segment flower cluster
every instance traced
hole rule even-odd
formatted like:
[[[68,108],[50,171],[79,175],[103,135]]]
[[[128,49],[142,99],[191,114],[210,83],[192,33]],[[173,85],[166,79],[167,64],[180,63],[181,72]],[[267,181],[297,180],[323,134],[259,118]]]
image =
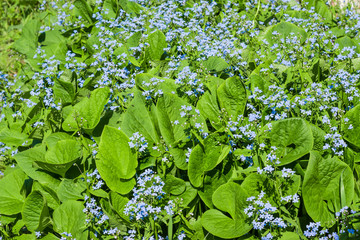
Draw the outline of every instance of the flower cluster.
[[[165,184],[160,177],[155,174],[151,169],[146,169],[137,179],[137,184],[133,191],[133,198],[129,200],[124,210],[124,213],[129,216],[131,220],[144,220],[149,217],[153,218],[155,221],[162,214],[165,209],[171,210],[172,206],[171,204],[163,206],[164,202],[164,198],[165,192],[162,190]]]
[[[288,226],[285,222],[281,217],[277,217],[278,209],[272,205],[269,201],[264,200],[265,192],[261,191],[261,192],[257,197],[253,196],[248,198],[246,201],[251,202],[244,210],[245,214],[252,220],[251,222],[254,228],[255,229],[261,231],[275,227],[281,228],[285,228]]]
[[[147,150],[148,144],[145,138],[139,132],[135,132],[130,138],[131,141],[129,142],[128,143],[131,149],[132,148],[133,148],[140,152],[145,152]]]
[[[98,229],[102,228],[106,228],[107,223],[108,224],[107,220],[109,220],[109,217],[105,214],[100,206],[98,206],[95,198],[90,198],[89,196],[85,195],[85,207],[83,211],[86,215],[86,224],[91,225],[96,225]]]

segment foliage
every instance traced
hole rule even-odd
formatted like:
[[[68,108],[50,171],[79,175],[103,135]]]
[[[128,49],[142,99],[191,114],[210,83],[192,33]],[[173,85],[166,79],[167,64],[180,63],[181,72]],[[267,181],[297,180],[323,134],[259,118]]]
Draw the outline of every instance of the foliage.
[[[360,120],[359,116],[360,42],[360,15],[353,9],[336,9],[322,0],[307,0],[298,2],[294,0],[227,0],[205,1],[186,0],[158,1],[133,0],[7,1],[2,3],[1,50],[3,54],[0,59],[0,239],[179,239],[280,239],[359,239],[360,177]]]

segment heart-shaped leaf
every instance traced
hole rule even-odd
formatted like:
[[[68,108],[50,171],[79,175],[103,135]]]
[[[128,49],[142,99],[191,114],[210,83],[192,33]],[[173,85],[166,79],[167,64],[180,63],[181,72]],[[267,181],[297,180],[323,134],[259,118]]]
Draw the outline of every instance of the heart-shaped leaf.
[[[245,234],[251,230],[252,226],[245,221],[246,217],[243,210],[246,205],[247,193],[243,190],[241,186],[233,182],[229,182],[219,187],[214,193],[212,198],[214,204],[220,211],[215,209],[211,209],[205,212],[202,217],[201,222],[204,228],[212,234],[218,237],[227,239],[236,238],[241,236]],[[226,216],[222,211],[227,212],[231,217]]]
[[[23,208],[22,212],[22,216],[26,226],[30,231],[34,231],[37,230],[41,231],[47,227],[50,223],[50,218],[48,208],[47,206],[45,197],[42,195],[40,191],[32,191],[26,199]]]
[[[227,79],[221,84],[217,90],[217,95],[219,103],[221,109],[225,109],[228,114],[229,118],[236,120],[238,116],[243,114],[245,109],[247,98],[245,86],[239,77],[232,77]]]
[[[80,144],[75,140],[68,139],[66,140],[61,140],[56,143],[54,147],[49,149],[46,153],[44,161],[34,161],[38,166],[45,170],[64,176],[68,169],[72,166],[74,162],[82,156],[82,149]]]
[[[273,122],[270,132],[265,136],[270,138],[271,146],[277,146],[276,155],[280,161],[280,165],[284,165],[292,162],[298,159],[306,154],[310,152],[313,147],[313,137],[311,129],[308,123],[304,120],[300,118],[291,118]]]
[[[0,180],[0,214],[12,215],[21,212],[25,199],[25,197],[21,194],[21,190],[24,184],[26,177],[25,173],[20,169],[18,169],[13,171]]]
[[[304,204],[308,214],[316,222],[320,221],[322,225],[330,227],[335,223],[335,212],[339,212],[342,206],[349,206],[353,200],[354,192],[354,177],[350,168],[347,164],[341,161],[337,157],[329,158],[323,158],[317,151],[312,151],[310,154],[310,160],[306,171],[302,188]],[[341,195],[341,187],[343,193]]]
[[[130,141],[128,137],[122,131],[112,127],[105,126],[101,138],[99,148],[99,159],[96,160],[96,165],[99,172],[102,177],[110,189],[119,193],[124,194],[128,193],[132,189],[136,182],[134,179],[131,179],[135,174],[138,163],[137,159],[137,155],[130,147],[128,143]]]

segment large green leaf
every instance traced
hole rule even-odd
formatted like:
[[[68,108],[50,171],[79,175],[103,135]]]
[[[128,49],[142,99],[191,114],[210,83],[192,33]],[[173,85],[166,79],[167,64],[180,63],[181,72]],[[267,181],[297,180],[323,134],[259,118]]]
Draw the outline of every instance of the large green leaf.
[[[213,193],[222,185],[227,183],[233,173],[232,168],[228,171],[221,171],[215,168],[215,169],[211,171],[206,173],[204,179],[203,183],[203,187],[200,189],[198,189],[198,193],[201,199],[205,204],[206,206],[210,208],[214,208],[214,206],[212,200]]]
[[[69,200],[60,205],[59,207],[54,210],[53,216],[54,230],[60,233],[66,232],[71,233],[73,237],[79,240],[87,239],[86,235],[84,235],[84,231],[86,228],[86,216],[83,211],[84,207],[82,203],[74,200]]]
[[[32,58],[35,53],[35,51],[37,47],[38,37],[38,33],[40,29],[41,24],[39,20],[40,19],[31,19],[26,23],[22,29],[22,33],[21,37],[17,40],[15,42],[13,46],[17,51],[21,53],[26,55],[28,58]]]
[[[214,193],[212,199],[215,206],[222,211],[211,209],[205,212],[202,217],[201,222],[204,228],[212,234],[219,237],[227,239],[236,238],[241,236],[245,234],[251,230],[252,226],[246,222],[246,216],[243,210],[247,206],[246,200],[248,196],[241,186],[233,182],[229,182],[219,187]],[[231,216],[229,217],[220,211],[228,212],[227,213]]]
[[[323,158],[317,151],[312,151],[310,154],[310,160],[306,171],[302,188],[304,204],[307,212],[313,220],[317,222],[320,221],[323,226],[331,227],[335,222],[335,212],[339,212],[342,206],[350,206],[354,195],[354,178],[351,170],[347,164],[341,161],[337,157],[329,158]]]
[[[54,96],[55,96],[55,100],[60,102],[63,103],[72,103],[74,99],[75,95],[75,87],[73,83],[71,82],[73,77],[72,74],[74,74],[70,71],[65,71],[62,75],[60,79],[56,78],[55,81],[53,88]]]
[[[92,10],[90,6],[88,4],[86,0],[75,0],[75,2],[73,3],[75,7],[73,11],[76,16],[80,16],[84,19],[88,21],[90,23],[92,23]]]
[[[99,123],[101,115],[105,105],[108,101],[109,93],[109,88],[98,88],[91,92],[90,98],[85,98],[75,105],[62,124],[63,129],[66,131],[75,131],[79,129],[79,127],[89,131],[95,128],[98,123]]]
[[[171,146],[174,145],[180,141],[186,139],[186,135],[182,126],[185,123],[186,119],[180,116],[180,110],[182,105],[188,105],[184,100],[174,95],[164,93],[164,96],[159,99],[157,103],[157,114],[159,122],[159,128],[162,136],[167,145]],[[179,124],[174,124],[176,120]]]
[[[25,173],[20,169],[18,169],[13,171],[0,180],[0,214],[11,215],[16,214],[21,212],[25,199],[25,197],[21,194],[21,190],[24,184],[26,177]]]
[[[64,176],[68,169],[72,166],[74,162],[82,156],[82,149],[80,144],[75,140],[68,139],[66,140],[62,140],[58,141],[54,147],[49,149],[46,153],[44,160],[34,161],[38,166],[45,170]]]
[[[16,161],[22,170],[30,177],[35,180],[39,181],[42,185],[50,187],[52,189],[56,190],[60,182],[59,180],[53,177],[49,174],[39,169],[34,166],[35,161],[45,161],[45,148],[44,146],[40,146],[38,147],[32,148],[14,155],[14,157]]]
[[[216,135],[210,135],[205,139],[204,144],[205,144],[204,148],[199,144],[193,149],[190,155],[189,163],[188,168],[188,173],[189,179],[193,186],[198,187],[202,186],[204,176],[205,172],[209,171],[215,168],[217,164],[218,164],[226,157],[230,150],[230,146],[226,145],[222,146],[217,144]]]
[[[329,21],[328,22],[332,20],[332,14],[329,6],[326,5],[324,1],[320,0],[306,0],[302,3],[306,6],[307,9],[314,9],[316,13],[317,13],[327,21]]]
[[[151,60],[160,60],[161,57],[164,52],[164,50],[163,49],[167,47],[166,38],[164,34],[159,30],[157,30],[149,35],[148,40],[150,45],[149,48],[149,52]]]
[[[360,148],[360,139],[358,135],[360,131],[360,104],[358,104],[344,115],[341,122],[341,128],[343,131],[343,138],[355,146]],[[348,118],[348,122],[345,122],[344,119]],[[352,128],[348,128],[351,126],[352,124]]]
[[[202,115],[209,120],[212,126],[216,129],[218,129],[222,127],[221,122],[219,116],[221,115],[220,110],[219,108],[216,94],[213,94],[208,91],[201,96],[201,97],[197,104],[197,107]]]
[[[119,193],[124,194],[130,191],[135,184],[135,180],[130,180],[136,172],[136,168],[138,164],[137,159],[137,155],[130,147],[128,143],[130,140],[122,131],[112,127],[105,126],[101,138],[99,148],[99,157],[96,161],[96,165],[99,172],[102,177],[110,189]],[[128,187],[124,188],[124,183]]]
[[[165,182],[164,191],[169,194],[178,195],[182,194],[185,191],[186,185],[185,181],[182,179],[170,175],[166,177]]]
[[[217,90],[217,95],[219,103],[221,109],[225,109],[231,119],[237,120],[238,115],[243,115],[246,105],[247,98],[245,86],[239,77],[232,77],[227,79],[221,84]]]
[[[324,131],[320,128],[315,125],[311,124],[310,123],[310,127],[312,131],[314,141],[313,148],[312,150],[321,152],[323,149],[324,144],[325,140],[325,135],[326,135],[325,131]]]
[[[148,142],[152,143],[156,143],[159,141],[156,130],[149,111],[147,109],[145,104],[145,100],[144,96],[142,96],[140,92],[137,92],[134,99],[131,102],[130,106],[127,110],[122,121],[121,130],[129,136],[136,132],[138,132],[143,135]]]
[[[355,47],[354,51],[357,53],[360,53],[360,47],[358,43],[349,37],[348,36],[344,36],[344,37],[339,38],[335,40],[335,43],[339,44],[339,49],[341,50],[346,47]]]
[[[55,132],[46,137],[43,141],[49,149],[54,148],[58,141],[59,142],[61,140],[75,139],[74,137],[64,132]]]
[[[77,180],[67,179],[63,179],[59,186],[58,191],[57,189],[57,194],[60,201],[64,202],[68,200],[76,200],[83,199],[83,197],[81,193],[86,190],[86,184],[84,181],[80,180],[76,181]]]
[[[0,131],[0,142],[4,143],[9,146],[26,146],[31,145],[32,141],[32,139],[28,139],[28,136],[24,133],[18,132],[20,131],[13,130],[6,128],[5,128]]]
[[[45,186],[41,184],[37,181],[34,181],[32,186],[32,190],[35,191],[40,191],[41,193],[46,199],[47,206],[52,209],[53,209],[57,208],[60,204],[60,201],[56,193],[56,189],[53,189],[47,186]]]
[[[56,30],[50,30],[52,31],[48,31],[44,32],[45,38],[43,42],[41,42],[42,46],[42,48],[47,56],[52,57],[50,56],[55,56],[57,60],[65,61],[66,57],[66,54],[68,50],[66,43],[66,38],[62,36],[61,32]],[[56,88],[56,93],[57,91],[57,84],[55,81],[54,92]]]
[[[40,191],[32,191],[25,201],[22,212],[22,216],[26,226],[30,231],[34,231],[37,230],[41,231],[47,227],[50,223],[49,211],[47,206],[45,197],[42,195]]]
[[[109,193],[109,197],[111,204],[111,205],[113,208],[117,213],[120,216],[124,219],[128,221],[129,221],[129,216],[127,216],[124,212],[125,207],[129,200],[125,197],[124,197],[117,193],[112,191]]]
[[[119,0],[119,3],[121,7],[126,13],[130,14],[134,13],[139,14],[142,9],[142,7],[138,4],[135,2],[127,0]]]
[[[307,34],[305,30],[299,27],[294,24],[287,22],[281,22],[273,26],[268,27],[267,30],[264,31],[262,35],[260,35],[260,40],[265,39],[272,45],[277,41],[274,39],[278,38],[273,35],[274,32],[278,32],[280,39],[291,36],[292,35],[289,34],[294,33],[295,35],[300,37],[300,41],[303,42],[307,39]]]
[[[223,59],[219,57],[215,57],[213,56],[208,58],[204,63],[205,68],[210,71],[214,71],[218,72],[223,70],[227,68],[229,66],[227,62]]]
[[[313,137],[311,129],[308,123],[304,120],[300,118],[291,118],[273,122],[271,129],[267,136],[270,138],[271,146],[277,146],[276,155],[280,161],[280,165],[284,165],[294,161],[298,159],[311,151],[313,147]]]

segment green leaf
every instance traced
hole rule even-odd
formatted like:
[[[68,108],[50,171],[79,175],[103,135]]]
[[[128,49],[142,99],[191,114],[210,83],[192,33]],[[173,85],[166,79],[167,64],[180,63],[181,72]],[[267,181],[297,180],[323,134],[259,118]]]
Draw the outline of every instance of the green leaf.
[[[281,22],[273,26],[268,27],[259,37],[260,40],[266,39],[269,42],[270,46],[276,42],[276,37],[272,33],[276,31],[279,35],[280,39],[287,37],[292,33],[296,34],[294,35],[300,37],[300,42],[303,43],[307,38],[307,34],[305,30],[299,27],[294,24],[287,22]]]
[[[22,170],[18,169],[13,171],[0,180],[0,214],[11,215],[16,214],[21,212],[25,199],[25,197],[21,194],[21,190],[24,184],[26,177],[25,173]]]
[[[164,191],[169,194],[178,195],[182,194],[185,190],[186,186],[185,181],[179,178],[169,175],[170,176],[166,176],[165,182]]]
[[[75,6],[74,11],[75,16],[80,16],[84,19],[88,21],[88,23],[92,23],[92,10],[91,8],[85,0],[75,0],[74,5]]]
[[[64,140],[75,139],[75,138],[68,134],[64,132],[55,132],[46,137],[43,142],[44,142],[49,149],[50,149],[56,146],[57,142],[61,141],[59,140]]]
[[[53,214],[54,230],[60,233],[66,232],[71,233],[73,237],[79,240],[87,239],[86,235],[84,235],[84,231],[86,227],[85,223],[86,217],[85,213],[83,211],[84,207],[82,203],[74,200],[70,200],[65,202],[55,209]]]
[[[34,166],[35,161],[45,161],[45,150],[44,146],[42,146],[38,147],[32,148],[14,155],[14,157],[20,167],[26,174],[27,175],[33,179],[39,181],[42,185],[47,186],[55,190],[56,190],[60,182],[59,180],[53,177],[47,173],[35,167]]]
[[[67,179],[63,179],[59,186],[58,191],[57,189],[57,194],[60,200],[60,201],[64,202],[68,200],[76,200],[83,199],[83,197],[81,193],[85,191],[86,189],[86,184],[84,181],[80,180],[76,181],[77,180]]]
[[[60,60],[64,62],[66,59],[66,54],[68,50],[66,43],[66,38],[62,36],[61,32],[56,30],[50,30],[52,31],[47,31],[43,33],[45,36],[45,40],[41,43],[42,45],[42,49],[45,50],[45,53],[48,57],[55,56],[57,60]]]
[[[39,20],[37,19],[31,19],[26,23],[22,29],[22,33],[20,38],[14,42],[13,48],[17,51],[21,53],[26,55],[28,58],[32,58],[35,53],[35,51],[37,47],[38,37],[38,33],[40,29],[41,24]]]
[[[250,173],[241,184],[242,188],[246,191],[249,196],[257,196],[259,195],[261,191],[267,192],[269,196],[269,199],[273,205],[274,202],[272,198],[273,197],[276,190],[273,183],[267,176],[258,174],[259,173]]]
[[[119,3],[121,7],[126,13],[130,14],[134,13],[139,14],[142,9],[142,7],[138,4],[135,2],[127,0],[119,0]]]
[[[48,187],[41,184],[37,181],[34,181],[32,186],[32,190],[35,191],[40,191],[42,195],[46,198],[47,206],[52,209],[53,209],[57,208],[60,204],[60,201],[54,189]]]
[[[66,78],[64,73],[62,74],[63,78],[61,79],[55,78],[55,82],[53,88],[54,95],[56,100],[61,102],[62,103],[72,103],[75,97],[75,89],[74,85],[71,81],[72,75],[72,73],[67,72],[68,76]]]
[[[352,144],[359,148],[360,148],[360,139],[357,134],[360,130],[360,104],[358,104],[344,115],[341,121],[341,128],[343,132],[343,138]],[[343,120],[347,118],[350,121],[346,122]],[[349,130],[350,123],[353,127],[354,128],[350,129]]]
[[[279,240],[299,240],[301,239],[299,235],[297,233],[293,232],[284,232],[282,233],[281,234],[281,238],[280,236]]]
[[[190,182],[185,182],[185,186],[186,186],[185,190],[182,194],[178,195],[174,195],[170,197],[175,200],[176,199],[182,199],[180,205],[183,207],[188,207],[190,203],[194,200],[197,195],[197,189],[193,188]]]
[[[30,231],[34,231],[36,230],[41,231],[47,227],[50,223],[49,211],[47,206],[45,197],[42,195],[40,191],[32,191],[26,199],[23,208],[22,212],[22,216],[26,226]]]
[[[130,48],[134,47],[138,47],[140,42],[140,40],[142,36],[142,32],[140,31],[132,33],[131,37],[127,40],[127,46]]]
[[[143,135],[150,145],[153,143],[158,143],[159,141],[157,133],[149,111],[147,109],[145,103],[145,99],[140,92],[137,92],[133,100],[131,101],[130,106],[125,113],[121,127],[121,130],[129,136],[132,136],[133,133],[138,132]]]
[[[203,184],[203,188],[199,189],[198,188],[198,193],[203,202],[207,205],[206,206],[210,208],[214,208],[214,206],[212,200],[213,193],[222,185],[227,183],[233,173],[232,169],[224,171],[220,171],[220,170],[215,169],[210,172],[207,172],[204,178]]]
[[[132,188],[135,184],[135,180],[131,179],[136,172],[136,168],[138,164],[137,159],[137,155],[130,147],[128,143],[130,140],[122,131],[112,127],[105,126],[101,138],[99,148],[99,159],[96,160],[96,165],[99,172],[101,176],[111,190],[124,194],[128,193]]]
[[[201,97],[197,104],[197,108],[198,108],[202,116],[203,116],[208,119],[213,127],[218,130],[222,127],[222,125],[219,116],[221,115],[220,110],[219,108],[216,94],[211,94],[211,93],[207,91]]]
[[[212,209],[205,212],[202,217],[201,222],[204,228],[212,234],[218,237],[228,239],[240,237],[250,231],[253,225],[249,225],[246,221],[246,216],[243,210],[247,205],[246,198],[247,200],[247,193],[243,190],[241,186],[233,182],[229,182],[219,187],[214,193],[212,198],[214,205],[220,210]],[[230,216],[230,218],[223,213],[221,211],[227,212]]]
[[[149,51],[150,59],[153,60],[160,60],[161,57],[164,52],[164,50],[163,49],[167,47],[166,38],[164,34],[159,30],[157,30],[149,35],[148,40],[150,45],[149,47]]]
[[[182,105],[188,105],[184,100],[180,98],[175,95],[164,93],[164,95],[158,100],[156,108],[157,110],[157,115],[159,123],[159,128],[162,136],[167,145],[170,146],[176,145],[180,141],[186,141],[186,135],[182,126],[187,119],[181,117],[180,110]],[[179,122],[178,124],[174,124],[175,120]]]
[[[336,157],[324,159],[318,152],[312,151],[310,154],[310,160],[306,171],[302,188],[304,204],[308,214],[316,222],[320,221],[323,226],[331,227],[335,222],[335,212],[338,212],[341,208],[341,206],[350,206],[354,195],[354,178],[351,170],[347,164],[341,161]]]
[[[100,121],[101,114],[103,110],[105,105],[108,101],[109,93],[109,88],[98,88],[91,92],[90,98],[85,98],[75,105],[62,124],[63,129],[66,131],[76,131],[81,127],[86,130],[93,130]]]
[[[5,128],[0,131],[0,142],[1,142],[9,146],[17,146],[15,147],[22,146],[27,146],[31,145],[32,141],[32,139],[28,139],[28,135],[25,134],[15,130],[11,130],[7,128]]]
[[[229,66],[227,62],[223,59],[219,57],[211,56],[213,57],[209,57],[204,63],[205,68],[209,71],[214,71],[219,72],[225,69]]]
[[[335,40],[335,43],[339,44],[339,49],[341,50],[346,47],[355,47],[354,51],[357,53],[360,53],[360,48],[358,43],[352,39],[347,36],[346,36],[339,38]]]
[[[322,150],[323,152],[323,148],[325,141],[325,135],[326,135],[325,131],[324,131],[315,125],[311,124],[310,123],[310,127],[313,135],[314,142],[313,144],[313,148],[312,150],[321,152]]]
[[[221,84],[217,90],[217,95],[219,103],[221,109],[225,109],[231,119],[236,120],[238,116],[243,114],[246,106],[247,96],[245,87],[243,83],[239,77],[232,77],[227,79]]]
[[[276,155],[280,160],[280,165],[284,165],[292,162],[298,159],[306,154],[310,152],[313,147],[313,137],[311,129],[308,123],[304,120],[300,118],[291,118],[273,122],[271,129],[267,136],[270,138],[271,146],[277,146]]]
[[[44,160],[36,161],[35,162],[38,166],[45,170],[64,176],[68,169],[72,166],[74,162],[82,156],[82,149],[80,144],[75,140],[67,139],[69,140],[61,140],[56,143],[55,147],[51,148],[50,150],[46,152]]]
[[[218,146],[217,144],[216,135],[210,135],[205,139],[204,144],[205,144],[204,148],[199,144],[193,149],[190,155],[188,169],[188,175],[189,179],[193,186],[198,187],[202,186],[204,173],[213,169],[226,157],[230,150],[230,146],[227,145],[223,146]]]
[[[109,197],[111,204],[111,205],[118,214],[120,216],[124,219],[128,221],[129,221],[129,216],[127,216],[124,212],[125,207],[129,200],[125,197],[124,197],[117,193],[112,191],[109,193]]]
[[[306,0],[302,3],[306,6],[307,9],[314,9],[316,13],[317,13],[327,21],[330,22],[332,19],[332,15],[331,11],[327,5],[321,0]]]
[[[105,0],[103,3],[103,8],[104,12],[108,12],[106,15],[105,13],[106,19],[112,19],[116,18],[116,5],[114,1],[112,0]]]

